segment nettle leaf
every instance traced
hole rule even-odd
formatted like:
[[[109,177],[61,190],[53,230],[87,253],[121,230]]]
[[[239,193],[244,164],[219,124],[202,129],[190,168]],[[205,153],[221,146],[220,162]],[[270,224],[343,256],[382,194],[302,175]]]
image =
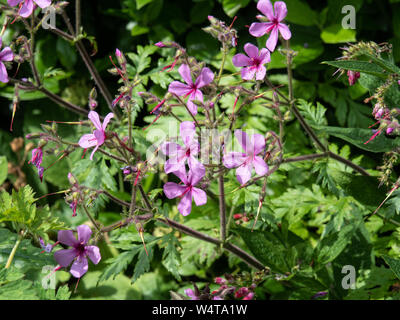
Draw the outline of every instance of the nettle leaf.
[[[361,149],[371,152],[377,153],[390,151],[396,148],[400,145],[400,137],[394,138],[390,138],[386,137],[384,133],[380,134],[371,141],[366,144],[373,134],[372,130],[369,129],[353,128],[329,127],[327,126],[313,126],[317,131],[326,133],[328,134],[344,140]]]
[[[265,236],[265,232],[260,231],[256,230],[252,231],[245,228],[240,227],[233,229],[244,241],[246,245],[258,260],[264,264],[264,265],[270,267],[272,271],[284,273],[290,271],[290,268],[286,261],[285,256],[286,249],[284,245],[278,239],[274,239],[274,241],[272,241]]]
[[[180,281],[181,277],[179,273],[179,267],[181,263],[181,256],[178,250],[181,246],[178,240],[174,235],[173,231],[162,238],[162,247],[164,247],[163,258],[163,264],[168,271],[172,273],[177,280]]]
[[[0,193],[0,222],[13,222],[17,224],[18,230],[23,230],[32,234],[46,238],[46,232],[52,229],[58,230],[63,228],[64,224],[56,218],[52,216],[48,206],[37,208],[35,204],[34,194],[32,188],[29,186],[25,186],[17,192],[13,190],[11,195],[4,191]]]
[[[356,71],[365,73],[373,75],[384,78],[386,77],[385,70],[381,68],[381,67],[373,63],[365,61],[351,60],[342,60],[340,61],[325,61],[321,63],[326,64],[327,64],[340,69]]]
[[[375,207],[379,205],[385,197],[386,195],[385,191],[381,188],[378,187],[379,183],[377,177],[367,176],[355,175],[340,171],[332,171],[331,175],[335,182],[349,195],[353,197],[358,201],[364,205],[373,206]]]
[[[385,261],[389,266],[396,276],[400,279],[400,260],[392,258],[386,255],[383,256],[383,257]]]
[[[318,244],[316,250],[316,263],[321,267],[330,262],[334,260],[346,247],[350,242],[354,232],[354,225],[347,225],[342,227],[340,231],[329,235],[323,238]]]

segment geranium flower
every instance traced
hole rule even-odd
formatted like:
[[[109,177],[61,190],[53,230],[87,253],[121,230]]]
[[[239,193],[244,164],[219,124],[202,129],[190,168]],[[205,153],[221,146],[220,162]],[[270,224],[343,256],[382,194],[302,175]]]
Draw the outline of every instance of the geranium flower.
[[[282,35],[283,39],[287,40],[291,38],[291,33],[287,25],[280,22],[287,16],[287,10],[286,5],[283,1],[278,1],[274,3],[274,8],[269,0],[260,0],[257,5],[257,9],[265,15],[270,22],[252,23],[249,29],[250,34],[255,37],[260,37],[267,33],[271,33],[266,43],[266,46],[272,53],[275,49],[276,45],[278,41],[278,31]],[[256,17],[261,20],[265,18],[265,17],[261,15]]]
[[[203,94],[199,89],[209,84],[213,81],[214,77],[213,73],[210,69],[206,67],[202,69],[199,76],[194,83],[193,83],[189,66],[183,63],[178,70],[180,74],[186,83],[187,84],[177,81],[173,81],[169,86],[168,91],[179,96],[189,97],[187,104],[188,108],[193,115],[197,115],[197,106],[191,100],[198,100],[203,102]]]
[[[19,15],[25,18],[29,17],[32,13],[34,9],[34,3],[36,3],[40,8],[44,8],[48,7],[51,3],[51,0],[8,0],[8,4],[11,6],[15,6],[20,5]]]
[[[7,71],[3,61],[12,61],[14,57],[13,54],[13,53],[10,47],[5,47],[0,53],[0,82],[7,83],[9,80]],[[0,36],[0,49],[2,46],[2,39]]]
[[[109,113],[105,118],[103,124],[101,124],[98,113],[94,111],[89,111],[88,117],[96,128],[92,134],[86,134],[81,137],[79,141],[79,146],[85,149],[92,147],[95,147],[90,156],[90,160],[93,160],[93,156],[95,152],[104,142],[106,138],[105,130],[110,120],[114,117],[114,113]]]
[[[101,259],[99,248],[96,246],[91,246],[87,245],[92,233],[91,229],[86,225],[81,225],[77,227],[78,240],[75,237],[72,230],[62,230],[58,232],[58,241],[63,244],[73,247],[72,249],[65,249],[55,252],[54,257],[58,264],[62,267],[67,267],[74,261],[69,272],[76,278],[80,278],[88,271],[88,263],[87,256],[94,264],[98,264]]]
[[[253,134],[250,139],[245,132],[240,130],[235,130],[235,136],[241,145],[245,153],[237,152],[231,152],[223,156],[223,162],[224,166],[230,169],[233,168],[237,168],[236,173],[237,178],[240,184],[244,184],[250,180],[253,166],[257,174],[263,176],[268,172],[268,166],[262,158],[258,154],[264,151],[265,147],[265,141],[264,137],[260,134]]]
[[[256,80],[263,80],[265,76],[266,72],[265,64],[271,61],[269,50],[264,48],[259,51],[257,47],[251,43],[247,43],[244,47],[247,56],[240,53],[235,55],[232,60],[233,64],[237,67],[243,67],[241,73],[242,79],[247,80],[252,80],[256,75]]]
[[[191,170],[197,167],[204,169],[204,167],[195,157],[199,151],[199,144],[195,138],[194,140],[195,130],[195,126],[194,122],[186,121],[180,124],[180,134],[182,139],[184,143],[184,147],[172,142],[165,142],[161,145],[161,149],[164,154],[170,156],[169,160],[166,161],[165,166],[165,172],[169,173],[180,170],[181,168],[185,168],[186,159]]]
[[[197,206],[203,205],[207,202],[207,198],[206,193],[202,190],[198,188],[194,187],[204,177],[205,173],[205,169],[200,167],[195,168],[190,170],[188,175],[186,174],[186,170],[184,167],[177,171],[173,172],[176,176],[180,178],[183,183],[183,185],[170,182],[166,183],[163,188],[165,194],[167,198],[172,199],[178,197],[182,199],[178,205],[178,210],[182,215],[186,216],[191,213],[192,202],[193,198]]]

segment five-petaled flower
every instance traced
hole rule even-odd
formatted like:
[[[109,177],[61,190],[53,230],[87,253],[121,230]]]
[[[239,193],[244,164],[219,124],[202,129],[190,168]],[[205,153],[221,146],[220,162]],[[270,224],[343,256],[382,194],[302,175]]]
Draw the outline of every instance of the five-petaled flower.
[[[283,39],[288,40],[291,38],[291,33],[287,25],[280,22],[286,17],[287,13],[287,8],[285,3],[281,1],[274,2],[274,9],[270,1],[271,0],[260,0],[257,5],[257,9],[265,15],[269,22],[252,23],[249,29],[250,34],[255,37],[260,37],[267,33],[271,33],[266,43],[266,46],[272,53],[275,49],[276,45],[278,41],[278,32],[282,35]],[[259,15],[261,16],[257,16],[260,20],[264,20],[264,16]]]
[[[255,75],[256,80],[263,80],[265,76],[266,72],[265,64],[271,61],[270,57],[270,53],[268,49],[264,48],[259,51],[257,47],[251,43],[247,43],[244,47],[247,56],[240,53],[235,55],[232,60],[233,64],[237,67],[243,67],[241,73],[242,79],[247,80],[253,80]]]
[[[15,6],[19,5],[20,7],[19,11],[19,15],[25,18],[29,17],[32,13],[34,9],[34,3],[36,3],[40,8],[44,8],[48,7],[51,3],[51,0],[8,0],[8,4],[11,6]]]
[[[237,152],[231,152],[223,156],[223,164],[229,169],[233,168],[237,168],[236,173],[237,178],[240,184],[244,184],[250,180],[253,166],[257,174],[261,176],[265,175],[268,171],[268,166],[265,162],[262,157],[256,155],[264,151],[265,147],[265,141],[264,137],[260,134],[253,134],[250,139],[247,134],[243,131],[239,130],[235,130],[235,137],[239,142],[245,153]]]
[[[161,149],[164,154],[170,156],[169,160],[166,161],[165,166],[165,172],[169,173],[180,170],[181,168],[185,168],[186,159],[190,169],[195,169],[196,166],[204,170],[204,166],[195,158],[199,151],[199,144],[195,138],[195,126],[194,122],[185,121],[180,124],[180,134],[184,144],[184,147],[172,142],[165,142],[161,145]]]
[[[110,119],[114,117],[114,113],[109,113],[105,118],[103,124],[101,124],[98,113],[94,111],[90,111],[88,117],[96,128],[92,134],[86,134],[81,137],[79,141],[79,146],[86,149],[91,147],[95,147],[90,156],[90,160],[93,160],[93,156],[95,152],[104,142],[106,138],[105,130],[110,120]]]
[[[205,169],[201,167],[196,167],[190,170],[187,176],[186,170],[183,166],[180,170],[173,172],[176,176],[180,178],[183,183],[183,185],[170,182],[166,183],[163,188],[165,194],[167,198],[171,199],[179,197],[181,200],[178,205],[178,210],[182,215],[186,216],[191,213],[192,202],[193,198],[197,206],[205,205],[207,201],[206,193],[202,190],[195,187],[204,176],[205,174]]]
[[[58,232],[58,241],[63,244],[73,247],[72,249],[63,249],[54,253],[54,258],[61,267],[67,267],[74,261],[70,269],[70,273],[76,278],[82,277],[88,270],[88,263],[87,256],[94,264],[98,264],[101,259],[99,248],[96,246],[87,245],[92,233],[91,229],[86,225],[81,225],[77,227],[78,240],[74,235],[72,230],[62,230]]]
[[[7,83],[9,80],[7,71],[3,61],[12,61],[14,57],[13,54],[13,53],[10,47],[5,47],[0,53],[0,82]],[[2,46],[2,39],[0,36],[0,49]]]
[[[187,104],[188,109],[193,115],[197,115],[197,106],[191,101],[196,100],[203,102],[203,94],[199,89],[209,84],[213,81],[214,77],[213,73],[210,69],[206,67],[202,69],[198,77],[195,82],[193,82],[190,69],[188,65],[182,64],[178,70],[180,74],[186,83],[187,84],[177,81],[173,81],[169,86],[168,91],[178,96],[189,97]]]

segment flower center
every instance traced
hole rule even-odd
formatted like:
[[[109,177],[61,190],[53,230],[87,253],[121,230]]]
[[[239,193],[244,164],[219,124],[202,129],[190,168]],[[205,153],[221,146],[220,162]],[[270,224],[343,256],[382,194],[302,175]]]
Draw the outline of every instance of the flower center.
[[[85,246],[83,242],[82,242],[78,244],[75,248],[78,253],[79,256],[82,256],[84,254],[85,250]]]

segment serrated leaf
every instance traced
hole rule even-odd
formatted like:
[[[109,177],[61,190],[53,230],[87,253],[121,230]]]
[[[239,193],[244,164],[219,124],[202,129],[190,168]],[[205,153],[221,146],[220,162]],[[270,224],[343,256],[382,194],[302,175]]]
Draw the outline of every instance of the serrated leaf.
[[[396,276],[400,279],[400,260],[392,258],[386,255],[384,255],[383,258],[385,261],[389,266]]]
[[[371,141],[367,143],[366,142],[371,138],[373,134],[372,130],[367,129],[353,128],[330,127],[326,126],[313,126],[318,131],[323,132],[336,137],[342,139],[363,150],[369,151],[374,153],[387,152],[392,150],[396,148],[400,145],[400,137],[392,138],[387,138],[383,132]]]
[[[365,73],[373,75],[380,77],[386,77],[386,75],[384,69],[383,69],[377,65],[371,62],[364,61],[350,60],[343,60],[339,61],[325,61],[321,63],[326,64],[327,64],[340,69],[356,71]]]

